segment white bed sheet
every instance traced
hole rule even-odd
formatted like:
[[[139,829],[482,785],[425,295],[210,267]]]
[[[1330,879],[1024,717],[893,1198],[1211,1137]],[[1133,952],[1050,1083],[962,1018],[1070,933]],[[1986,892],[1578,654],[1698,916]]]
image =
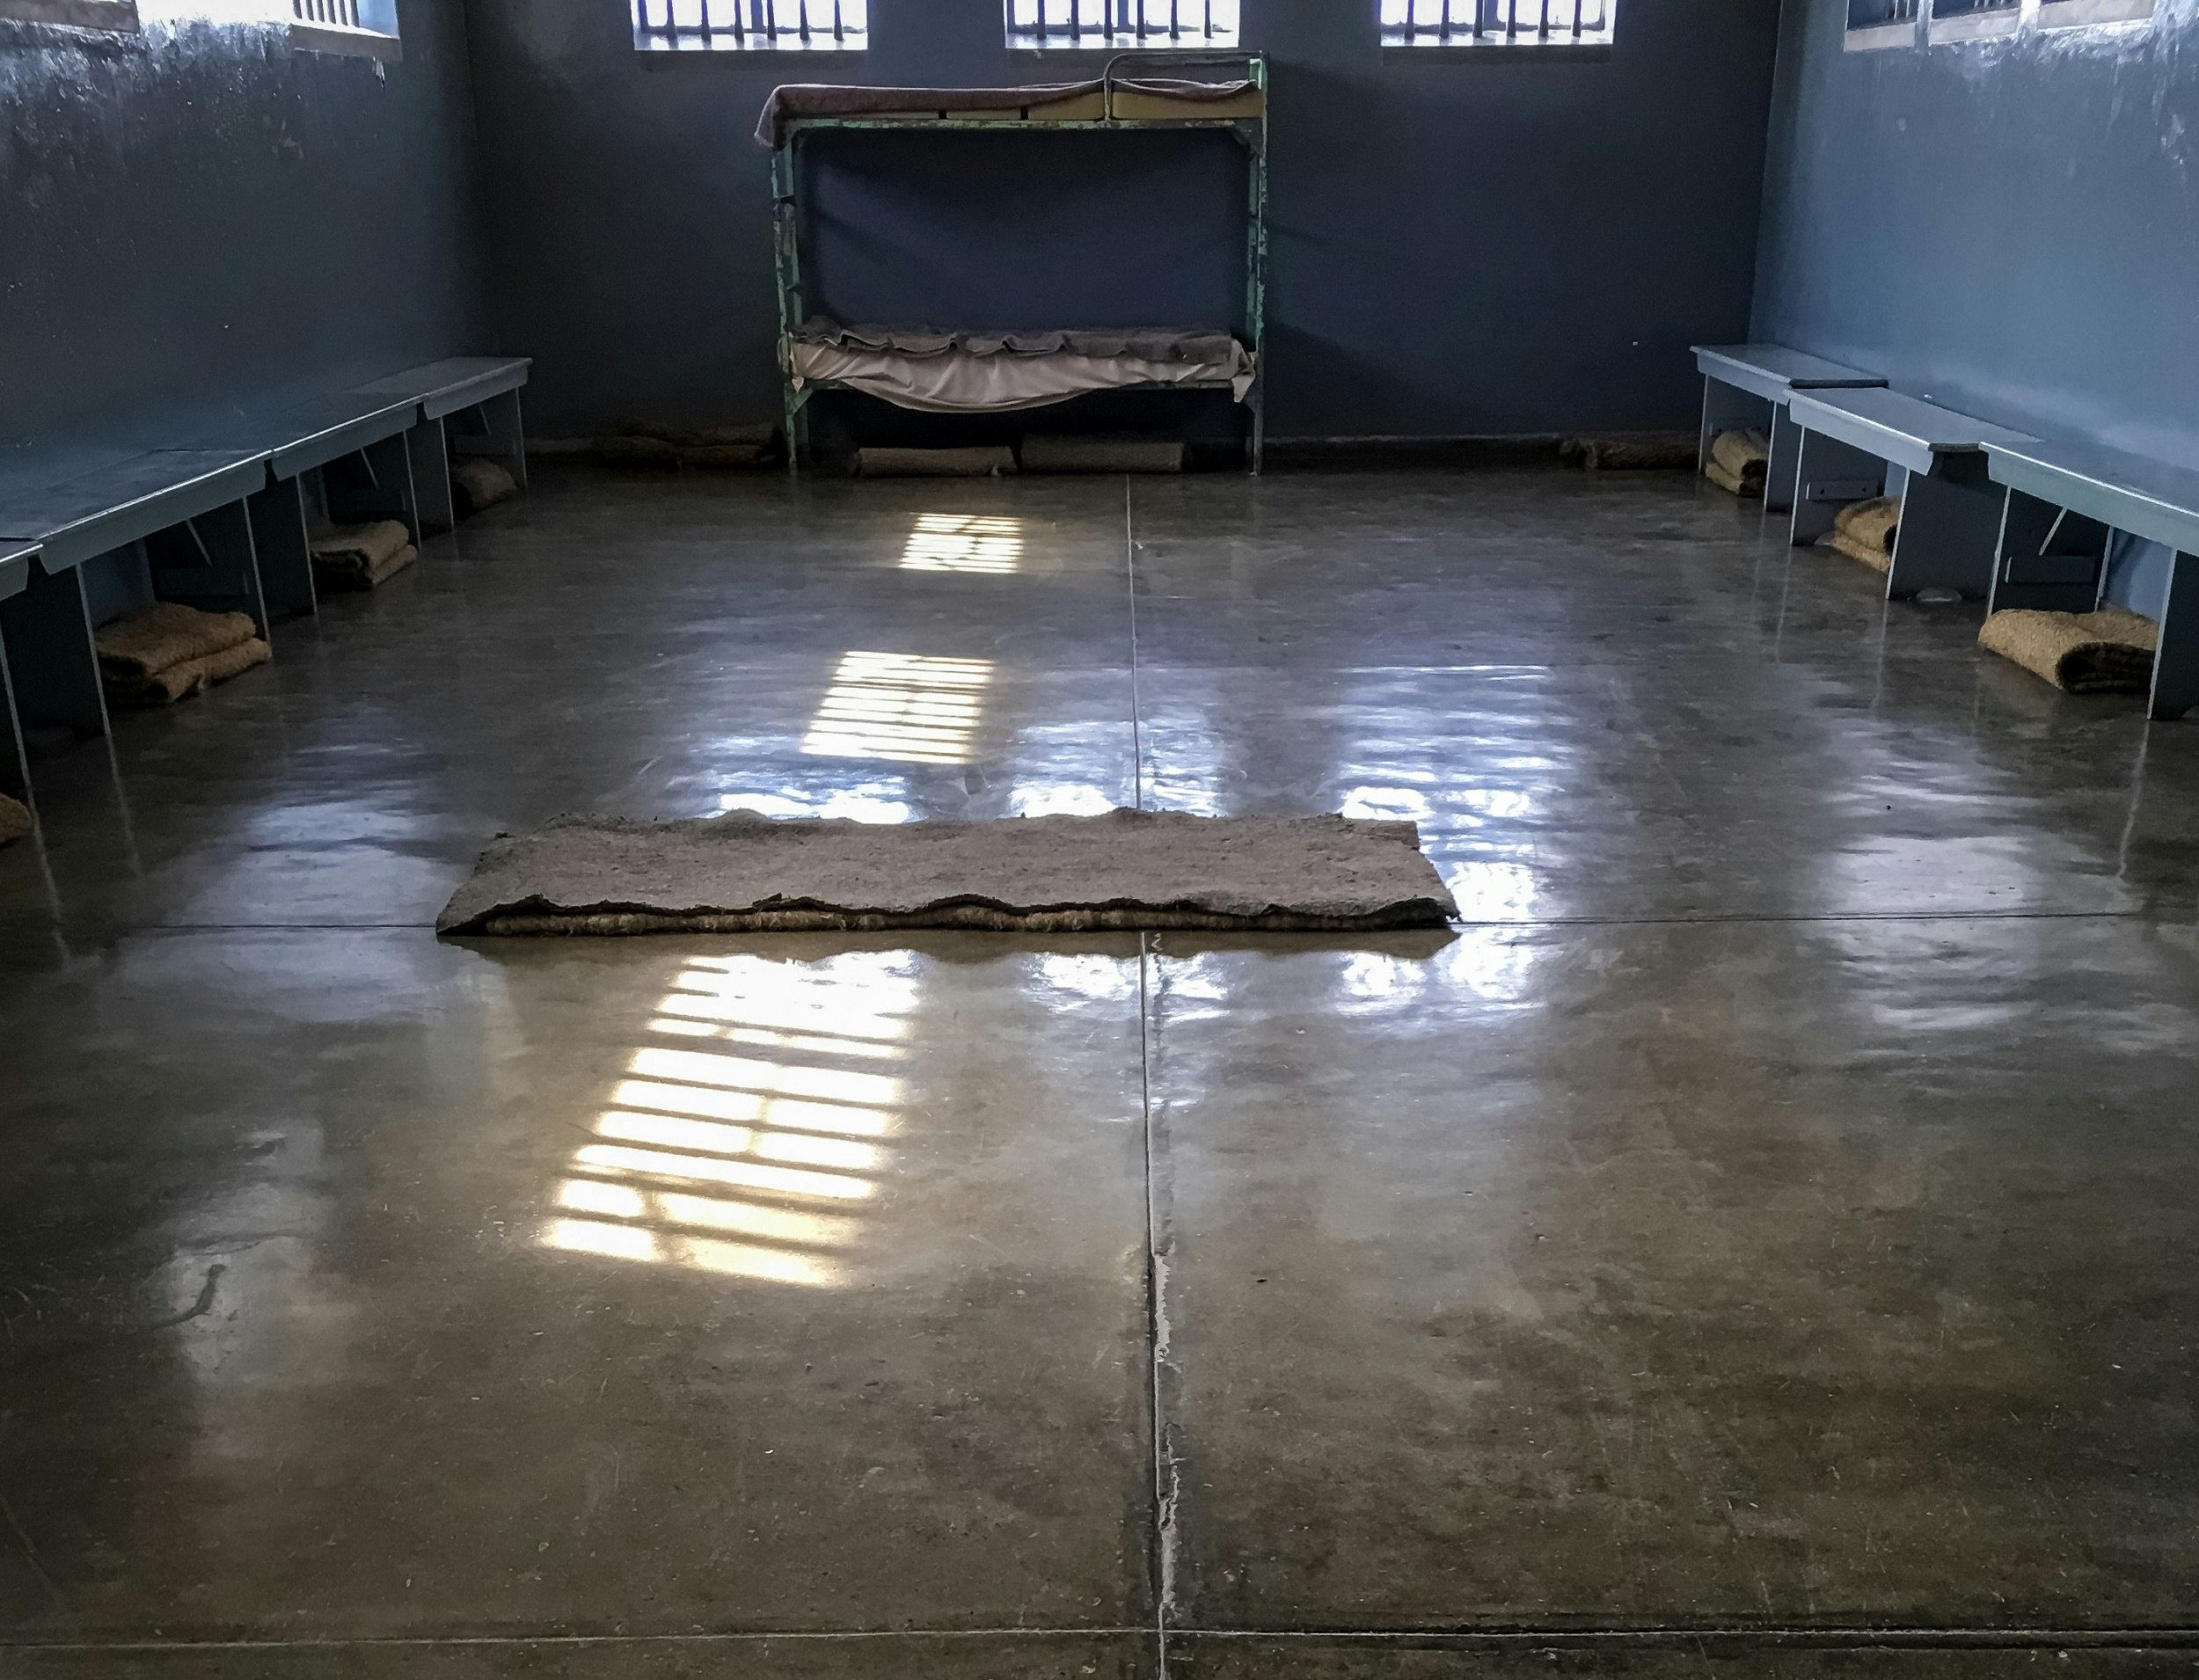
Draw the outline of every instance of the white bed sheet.
[[[792,345],[793,372],[797,388],[814,381],[851,387],[910,409],[939,413],[1009,412],[1051,405],[1087,392],[1140,385],[1230,384],[1235,401],[1245,402],[1254,377],[1253,360],[1242,346],[1232,342],[1228,361],[1158,360],[1133,354],[1094,355],[1063,350],[1040,354],[975,354],[960,350],[917,356],[894,350],[797,340]]]

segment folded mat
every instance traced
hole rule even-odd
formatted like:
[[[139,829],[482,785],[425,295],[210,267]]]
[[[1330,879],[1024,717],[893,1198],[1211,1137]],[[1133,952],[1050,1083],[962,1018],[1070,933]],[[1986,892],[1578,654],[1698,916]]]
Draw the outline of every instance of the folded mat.
[[[1750,427],[1721,432],[1713,440],[1704,471],[1706,478],[1720,487],[1742,497],[1762,497],[1768,471],[1769,441],[1764,434]]]
[[[858,452],[858,471],[863,477],[970,477],[1016,473],[1018,465],[1013,452],[1006,447],[924,449],[864,448]]]
[[[2112,607],[2082,614],[2009,609],[1991,614],[1979,633],[1979,644],[2070,692],[2144,691],[2150,689],[2159,628],[2152,618]]]
[[[463,512],[476,513],[518,495],[518,484],[510,471],[497,463],[477,457],[459,460],[451,466],[450,474],[454,493]]]
[[[93,639],[102,676],[112,681],[137,679],[234,647],[257,634],[252,618],[241,612],[213,613],[176,603],[159,603],[98,630]]]
[[[1184,470],[1185,447],[1180,440],[1037,435],[1025,438],[1018,453],[1023,471],[1045,473],[1180,473]]]
[[[361,590],[372,588],[390,576],[413,564],[418,557],[405,524],[394,520],[353,526],[322,526],[310,534],[310,552],[317,584],[331,590]]]
[[[1844,506],[1836,515],[1832,530],[1819,539],[1819,544],[1859,560],[1881,573],[1889,573],[1897,535],[1902,498],[1883,496]]]
[[[444,934],[603,934],[941,927],[1066,931],[1112,928],[1225,928],[1354,930],[1440,925],[1457,909],[1409,824],[1341,818],[1215,818],[1119,810],[1106,815],[882,824],[830,819],[771,820],[746,814],[659,822],[600,817],[559,817],[535,832],[493,842],[436,923]]]
[[[182,661],[147,675],[128,677],[107,676],[106,685],[109,699],[118,706],[143,708],[168,705],[186,698],[271,659],[273,651],[267,642],[252,638],[203,657]]]
[[[20,802],[4,795],[0,795],[0,846],[7,845],[27,836],[33,829],[33,820],[29,809]]]
[[[1560,445],[1562,458],[1580,460],[1588,470],[1618,470],[1693,469],[1699,447],[1699,434],[1674,432],[1638,432],[1562,438]]]

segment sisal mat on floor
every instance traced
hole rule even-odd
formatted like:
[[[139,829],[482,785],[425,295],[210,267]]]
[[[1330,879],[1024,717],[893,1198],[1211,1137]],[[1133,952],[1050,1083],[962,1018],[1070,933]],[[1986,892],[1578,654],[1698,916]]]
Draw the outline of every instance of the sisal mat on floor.
[[[1842,553],[1882,573],[1889,572],[1896,539],[1903,499],[1881,496],[1845,506],[1835,517],[1833,530],[1819,539],[1819,545]]]
[[[26,836],[33,829],[33,819],[27,807],[6,795],[0,795],[0,847]]]
[[[1180,928],[1341,931],[1440,926],[1457,909],[1410,824],[1333,817],[1222,819],[1119,810],[1106,815],[883,824],[834,820],[777,821],[749,814],[657,822],[572,816],[493,844],[436,923],[443,934],[617,934],[956,927],[1047,931]]]
[[[123,707],[153,707],[190,698],[271,659],[270,645],[257,637],[252,619],[244,613],[210,613],[179,603],[158,603],[99,629],[94,639],[103,683],[111,703]]]
[[[1768,438],[1759,430],[1742,428],[1720,433],[1713,441],[1703,473],[1710,481],[1734,494],[1751,498],[1763,496],[1768,471]]]
[[[317,586],[323,589],[360,591],[374,588],[391,576],[413,564],[418,555],[406,526],[398,521],[379,521],[362,524],[319,526],[310,534],[311,561]]]
[[[935,449],[865,447],[858,451],[857,461],[860,476],[867,478],[923,477],[981,477],[1014,474],[1018,470],[1015,454],[1005,446]]]
[[[2024,610],[2005,610],[1991,614],[1979,632],[1980,644],[2069,692],[2145,691],[2151,685],[2159,628],[2152,618],[2112,607],[2082,614]]]

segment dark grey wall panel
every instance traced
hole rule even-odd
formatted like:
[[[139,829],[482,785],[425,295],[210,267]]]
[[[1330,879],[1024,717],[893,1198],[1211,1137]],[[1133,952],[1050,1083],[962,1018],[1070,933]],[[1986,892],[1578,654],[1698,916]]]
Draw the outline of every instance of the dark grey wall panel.
[[[1765,0],[1621,0],[1618,43],[1608,60],[1382,54],[1370,0],[1246,0],[1247,40],[1269,53],[1275,73],[1271,428],[1281,435],[1448,435],[1673,422],[1692,413],[1691,339],[1739,337],[1747,322],[1776,20]],[[626,414],[701,418],[776,412],[766,157],[748,138],[766,91],[779,79],[994,84],[1072,74],[1005,51],[998,0],[873,0],[873,49],[859,60],[632,53],[625,0],[470,0],[484,152],[484,205],[500,338],[538,356],[530,411],[544,433],[588,433]],[[1013,325],[946,311],[1079,310],[1078,325],[1213,318],[1234,293],[1234,236],[1227,142],[1205,135],[1167,140],[1188,167],[1164,169],[1162,149],[1105,141],[1089,150],[1097,177],[1075,206],[1038,209],[1059,142],[1023,153],[1005,135],[989,142],[840,147],[820,179],[822,277],[848,312],[937,315],[961,325]]]
[[[487,348],[473,193],[473,136],[463,17],[454,0],[403,0],[401,62],[290,51],[281,27],[154,22],[135,38],[0,23],[0,107],[8,114],[0,176],[0,469],[20,447],[105,437],[153,443],[273,397],[309,394],[449,353]]]
[[[2006,40],[1843,54],[1844,0],[1787,0],[1755,326],[1760,334],[1888,375],[1899,387],[2029,429],[2080,433],[2164,457],[2199,464],[2199,9],[2186,0],[2163,0],[2151,24],[2020,33]]]

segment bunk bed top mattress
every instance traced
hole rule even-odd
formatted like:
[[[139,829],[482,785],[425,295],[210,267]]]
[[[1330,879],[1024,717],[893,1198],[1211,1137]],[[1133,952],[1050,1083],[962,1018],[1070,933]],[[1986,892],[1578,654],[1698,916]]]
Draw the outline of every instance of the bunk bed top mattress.
[[[1259,94],[1257,84],[1245,80],[1214,82],[1173,78],[1143,77],[986,88],[919,88],[829,84],[785,84],[773,90],[763,108],[755,138],[771,150],[783,143],[789,122],[802,118],[876,118],[918,121],[996,113],[1070,121],[1099,119],[1107,113],[1108,94],[1132,96],[1140,117],[1162,116],[1180,106],[1184,118],[1196,118],[1202,106],[1230,106],[1229,114],[1239,114],[1238,104]]]

